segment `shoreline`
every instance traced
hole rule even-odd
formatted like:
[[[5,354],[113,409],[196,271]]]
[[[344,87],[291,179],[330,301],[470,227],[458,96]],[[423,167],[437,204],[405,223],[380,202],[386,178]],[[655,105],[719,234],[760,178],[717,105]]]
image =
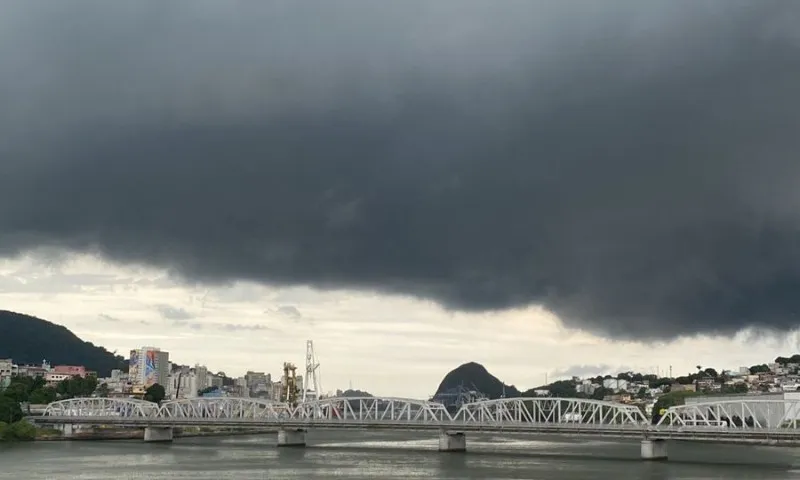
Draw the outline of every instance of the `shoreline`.
[[[144,436],[144,429],[114,429],[116,430],[77,432],[73,433],[70,437],[66,437],[60,433],[44,433],[36,436],[33,441],[97,441],[120,440],[143,440]],[[175,431],[173,437],[174,438],[216,437],[227,436],[261,435],[266,434],[277,434],[278,429],[253,429],[255,430],[211,431]]]

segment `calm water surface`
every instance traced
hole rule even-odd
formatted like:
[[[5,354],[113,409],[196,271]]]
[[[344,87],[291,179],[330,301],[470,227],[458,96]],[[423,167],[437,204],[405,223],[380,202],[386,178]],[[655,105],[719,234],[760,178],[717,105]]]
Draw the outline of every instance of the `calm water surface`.
[[[532,437],[468,436],[468,453],[438,453],[436,435],[402,433],[310,432],[306,449],[277,448],[275,435],[238,437],[178,439],[172,444],[145,444],[139,441],[85,442],[44,442],[0,446],[0,479],[30,480],[185,479],[229,479],[310,480],[340,478],[372,480],[389,479],[475,479],[514,480],[619,479],[678,480],[743,479],[775,480],[800,478],[800,449],[708,445],[670,442],[668,462],[644,462],[639,460],[639,442],[579,440],[550,437]]]

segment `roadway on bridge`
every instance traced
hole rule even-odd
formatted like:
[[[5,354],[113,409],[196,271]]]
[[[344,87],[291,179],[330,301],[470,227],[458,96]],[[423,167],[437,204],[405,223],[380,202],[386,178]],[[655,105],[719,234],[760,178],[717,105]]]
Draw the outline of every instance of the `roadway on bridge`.
[[[49,405],[43,415],[34,420],[49,424],[96,425],[115,425],[125,427],[157,427],[161,428],[191,426],[244,427],[274,427],[284,429],[365,429],[513,433],[677,440],[766,445],[800,445],[800,432],[797,415],[800,405],[789,401],[760,400],[721,402],[672,407],[656,426],[651,425],[638,407],[609,402],[582,399],[520,398],[482,401],[464,405],[453,414],[439,403],[409,399],[371,397],[359,398],[327,398],[294,406],[257,399],[222,397],[174,400],[159,405],[134,399],[82,398],[59,401]]]

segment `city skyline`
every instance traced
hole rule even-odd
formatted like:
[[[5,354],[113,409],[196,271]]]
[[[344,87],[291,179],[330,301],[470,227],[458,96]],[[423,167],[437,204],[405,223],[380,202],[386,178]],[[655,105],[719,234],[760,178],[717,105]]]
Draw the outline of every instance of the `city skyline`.
[[[477,361],[506,383],[529,389],[560,377],[585,376],[631,370],[649,373],[660,367],[662,375],[671,364],[675,375],[693,372],[697,364],[722,369],[762,363],[795,350],[795,336],[774,337],[741,334],[731,339],[698,338],[660,344],[612,341],[562,327],[553,315],[535,308],[480,316],[444,312],[433,304],[406,299],[351,292],[317,292],[307,289],[276,289],[250,284],[219,288],[189,288],[167,278],[161,270],[115,266],[90,257],[77,257],[65,264],[42,263],[31,258],[0,261],[0,297],[5,307],[68,326],[77,335],[127,358],[129,351],[149,344],[170,352],[171,362],[189,365],[199,364],[236,378],[249,370],[278,374],[283,361],[291,361],[303,370],[305,341],[313,338],[321,367],[323,390],[330,391],[351,387],[377,394],[428,398],[446,373],[464,362]]]

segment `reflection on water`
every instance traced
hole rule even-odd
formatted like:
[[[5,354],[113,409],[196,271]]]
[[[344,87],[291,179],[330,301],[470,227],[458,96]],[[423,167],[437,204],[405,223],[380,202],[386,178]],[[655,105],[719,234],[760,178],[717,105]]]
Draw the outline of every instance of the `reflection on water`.
[[[145,444],[139,441],[89,442],[44,442],[0,446],[0,479],[60,480],[153,479],[233,479],[308,480],[338,478],[365,479],[533,479],[556,480],[601,478],[605,480],[620,478],[628,479],[671,480],[751,479],[770,480],[800,478],[800,451],[793,449],[713,445],[670,442],[668,462],[646,462],[639,460],[639,443],[547,437],[520,437],[493,435],[468,435],[468,453],[437,453],[438,440],[433,433],[309,432],[307,448],[277,448],[274,435],[219,438],[184,438],[169,444]]]

